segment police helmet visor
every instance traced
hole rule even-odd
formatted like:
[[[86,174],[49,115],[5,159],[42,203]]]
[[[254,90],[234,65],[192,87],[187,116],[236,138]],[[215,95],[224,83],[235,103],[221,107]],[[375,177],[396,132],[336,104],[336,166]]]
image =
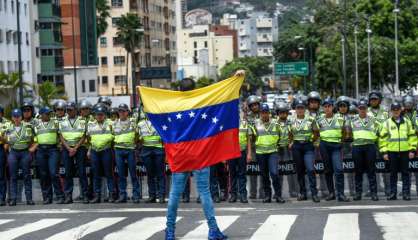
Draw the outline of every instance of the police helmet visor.
[[[27,112],[32,111],[32,108],[30,107],[25,107],[21,110],[24,112]]]

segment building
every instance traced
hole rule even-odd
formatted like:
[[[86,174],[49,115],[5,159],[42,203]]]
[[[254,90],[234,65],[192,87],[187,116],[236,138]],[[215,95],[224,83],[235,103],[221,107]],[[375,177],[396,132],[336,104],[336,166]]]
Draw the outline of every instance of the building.
[[[19,17],[21,37],[21,65],[23,81],[31,85],[35,84],[34,79],[33,62],[35,59],[32,55],[32,43],[31,39],[32,35],[31,22],[31,6],[32,0],[20,0],[18,6],[16,1],[0,1],[0,53],[0,73],[4,73],[8,74],[17,72],[19,71],[18,52],[17,8],[19,7]]]
[[[61,0],[60,3],[61,10],[62,30],[63,56],[65,91],[69,99],[75,99],[75,81],[77,81],[77,98],[93,97],[98,95],[97,70],[97,61],[98,57],[97,52],[96,12],[95,4],[95,0]]]
[[[144,33],[143,39],[134,56],[141,68],[135,69],[135,85],[139,84],[163,88],[169,88],[172,80],[176,78],[175,72],[176,68],[176,42],[175,38],[176,30],[175,22],[174,0],[113,0],[110,1],[111,7],[109,26],[105,34],[99,37],[98,55],[99,59],[99,86],[98,90],[100,95],[124,95],[132,93],[132,71],[131,67],[132,59],[127,53],[123,47],[117,40],[117,30],[116,23],[121,16],[129,12],[135,13],[140,17]],[[155,67],[159,67],[170,70],[171,74],[168,78],[162,79],[152,78],[145,80],[141,78],[140,69],[151,69]],[[125,90],[128,85],[128,91]]]

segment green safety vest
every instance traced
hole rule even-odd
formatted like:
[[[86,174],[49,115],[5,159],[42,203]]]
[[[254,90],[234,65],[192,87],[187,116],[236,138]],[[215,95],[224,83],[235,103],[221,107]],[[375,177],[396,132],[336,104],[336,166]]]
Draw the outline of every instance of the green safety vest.
[[[395,121],[391,118],[383,122],[381,129],[381,140],[379,143],[379,147],[381,152],[394,152],[415,151],[417,144],[417,139],[415,131],[409,119],[403,118],[403,120],[398,127]]]
[[[42,145],[54,145],[58,144],[58,125],[57,121],[53,120],[51,120],[47,122],[39,121],[37,125],[34,127],[35,137],[34,141],[39,144]]]
[[[143,140],[143,146],[150,147],[154,147],[163,148],[161,138],[156,131],[149,120],[141,120],[138,124],[138,130],[140,138]]]
[[[136,144],[135,140],[136,132],[135,122],[130,119],[127,119],[127,120],[123,122],[119,119],[113,123],[114,140],[115,144],[115,148],[134,149],[136,148]]]
[[[248,139],[248,125],[247,121],[243,120],[242,120],[239,127],[239,139],[240,149],[241,151],[245,151],[247,149]]]
[[[10,121],[3,117],[4,118],[0,118],[0,136],[2,136],[6,133],[7,129],[11,126],[12,123]],[[4,143],[0,137],[0,145],[3,145]]]
[[[379,126],[379,125],[375,119],[371,117],[361,118],[359,116],[355,116],[350,122],[350,126],[353,134],[353,145],[358,146],[371,144],[375,144],[377,141],[377,133]]]
[[[264,123],[261,119],[257,119],[254,126],[252,130],[254,135],[256,136],[256,140],[255,144],[256,150],[256,154],[265,154],[277,152],[278,150],[279,135],[280,133],[278,124],[275,120],[271,120],[267,123]]]
[[[96,121],[90,122],[87,124],[87,135],[90,136],[90,144],[92,149],[96,151],[102,151],[107,149],[111,147],[114,137],[112,133],[112,128],[110,122],[105,120],[102,124],[100,124]]]
[[[66,142],[69,146],[73,147],[78,144],[85,134],[86,130],[87,124],[85,119],[81,117],[77,117],[73,122],[72,124],[70,120],[67,116],[66,118],[59,122],[59,131]]]
[[[337,143],[341,143],[342,139],[342,130],[344,126],[344,119],[341,115],[335,114],[330,118],[326,118],[325,115],[322,116],[317,119],[317,126],[320,132],[320,139],[321,141]]]
[[[289,143],[289,128],[290,122],[289,120],[283,121],[278,120],[278,122],[280,130],[279,143],[278,142],[279,147],[287,147]]]
[[[11,124],[7,130],[6,131],[6,139],[7,143],[11,146],[12,149],[19,150],[27,150],[32,142],[34,135],[33,130],[30,124],[23,123],[19,126],[21,127],[19,131],[16,130],[15,125]]]
[[[315,123],[315,118],[310,116],[305,115],[304,119],[297,119],[296,115],[295,117],[294,117],[290,120],[289,129],[293,136],[293,140],[295,141],[312,142],[313,140],[313,127]]]

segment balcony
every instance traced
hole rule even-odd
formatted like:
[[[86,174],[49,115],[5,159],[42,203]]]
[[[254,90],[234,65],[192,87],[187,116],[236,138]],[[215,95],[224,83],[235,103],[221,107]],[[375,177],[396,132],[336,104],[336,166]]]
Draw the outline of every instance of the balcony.
[[[242,51],[246,51],[250,49],[248,46],[248,44],[243,44],[239,46],[239,50]]]
[[[273,56],[273,48],[258,48],[257,51],[257,56],[264,57],[269,57]]]
[[[260,18],[262,19],[257,19],[256,22],[256,27],[259,28],[272,28],[273,26],[272,19],[270,18]]]
[[[60,17],[60,8],[54,4],[50,3],[39,3],[38,6],[38,10],[39,18],[49,18]]]
[[[54,31],[49,29],[42,29],[39,31],[40,41],[42,44],[43,45],[61,45],[62,40],[61,35],[62,34],[58,31]]]
[[[43,73],[52,72],[56,72],[62,70],[61,68],[63,67],[63,58],[58,56],[42,56],[41,59],[41,70]]]
[[[239,33],[239,36],[249,36],[249,32],[245,29],[240,29],[238,33]]]
[[[257,42],[263,42],[261,43],[265,42],[269,43],[273,42],[273,38],[272,34],[264,33],[262,34],[257,34]]]

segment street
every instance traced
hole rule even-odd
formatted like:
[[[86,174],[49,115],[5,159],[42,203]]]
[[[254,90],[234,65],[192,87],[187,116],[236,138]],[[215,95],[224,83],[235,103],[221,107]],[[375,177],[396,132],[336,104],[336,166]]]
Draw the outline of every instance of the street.
[[[292,201],[281,205],[275,203],[263,204],[257,201],[246,204],[217,204],[216,213],[219,226],[232,239],[249,239],[253,240],[276,239],[309,239],[368,240],[393,239],[411,240],[418,239],[418,229],[415,225],[418,221],[418,206],[415,199],[410,202],[398,201],[390,202],[383,200],[376,203],[366,200],[344,204],[331,203],[323,201],[319,204]],[[51,205],[47,207],[40,205],[33,207],[21,205],[13,208],[7,207],[1,208],[0,217],[0,239],[4,240],[15,239],[39,240],[44,239],[52,240],[89,239],[121,240],[148,239],[156,240],[164,238],[165,220],[165,205],[142,203],[138,205],[129,204],[119,205],[112,204],[84,205],[78,203],[71,205]],[[176,236],[181,239],[207,239],[207,228],[202,211],[199,205],[195,203],[181,205],[178,216],[178,222]]]

